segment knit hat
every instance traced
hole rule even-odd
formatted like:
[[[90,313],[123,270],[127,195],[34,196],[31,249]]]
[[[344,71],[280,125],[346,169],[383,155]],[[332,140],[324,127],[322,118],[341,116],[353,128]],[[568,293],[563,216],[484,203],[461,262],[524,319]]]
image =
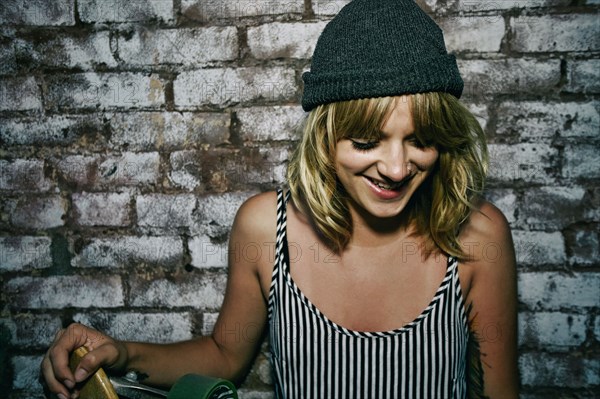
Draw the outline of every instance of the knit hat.
[[[464,84],[458,69],[455,57],[447,53],[442,30],[413,0],[353,0],[342,9],[335,18],[328,23],[319,38],[312,58],[311,71],[303,73],[304,89],[302,107],[306,112],[321,104],[354,99],[389,96],[436,91],[447,92],[460,99]]]

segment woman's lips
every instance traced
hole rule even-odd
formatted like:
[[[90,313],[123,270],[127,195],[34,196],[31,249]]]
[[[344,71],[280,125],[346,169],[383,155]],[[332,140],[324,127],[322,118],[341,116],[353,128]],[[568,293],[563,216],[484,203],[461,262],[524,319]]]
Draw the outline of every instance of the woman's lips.
[[[399,184],[390,185],[381,183],[367,176],[363,176],[369,187],[374,194],[379,198],[388,200],[397,198],[401,196],[404,192],[404,188],[407,187],[408,183],[414,175],[404,180]],[[376,182],[385,186],[383,187],[379,186]]]

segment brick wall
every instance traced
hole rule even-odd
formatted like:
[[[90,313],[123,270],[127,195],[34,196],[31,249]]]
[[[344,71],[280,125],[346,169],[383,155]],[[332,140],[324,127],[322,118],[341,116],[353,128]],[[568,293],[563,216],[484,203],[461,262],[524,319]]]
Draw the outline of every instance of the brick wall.
[[[40,357],[57,329],[77,319],[125,339],[168,341],[209,333],[218,313],[226,280],[226,237],[238,205],[253,193],[272,189],[281,183],[290,149],[297,138],[295,127],[304,114],[300,108],[301,78],[320,30],[346,1],[310,0],[27,0],[4,0],[0,5],[0,286],[0,390],[13,398],[43,397],[37,374]],[[600,387],[600,262],[599,235],[600,29],[598,0],[538,0],[452,1],[420,0],[420,4],[443,26],[449,50],[456,52],[466,85],[464,101],[479,117],[489,137],[492,160],[488,197],[504,211],[513,228],[519,265],[519,361],[523,398],[593,398]],[[242,398],[271,398],[268,357],[261,353],[244,385]]]

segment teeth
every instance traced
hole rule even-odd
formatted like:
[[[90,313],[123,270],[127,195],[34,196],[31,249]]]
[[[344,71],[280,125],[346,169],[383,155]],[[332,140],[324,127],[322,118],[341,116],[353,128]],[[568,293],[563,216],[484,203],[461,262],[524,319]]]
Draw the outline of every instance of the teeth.
[[[371,180],[375,185],[383,189],[387,190],[391,190],[396,189],[403,185],[404,183],[404,182],[397,184],[391,186],[389,185],[382,184],[376,181],[372,180]]]

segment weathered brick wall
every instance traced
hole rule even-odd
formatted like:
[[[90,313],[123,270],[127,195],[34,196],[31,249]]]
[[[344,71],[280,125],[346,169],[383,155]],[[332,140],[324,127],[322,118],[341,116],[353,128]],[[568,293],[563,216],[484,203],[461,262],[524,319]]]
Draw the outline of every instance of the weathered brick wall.
[[[236,209],[246,197],[281,184],[289,151],[297,138],[295,127],[304,114],[299,106],[302,72],[307,69],[316,38],[324,25],[346,1],[308,0],[4,0],[0,5],[0,211],[0,312],[0,392],[11,392],[10,397],[36,398],[43,396],[37,375],[41,355],[57,329],[77,319],[124,339],[172,341],[211,331],[221,302],[226,279],[226,238]],[[489,137],[492,160],[488,195],[506,214],[514,230],[519,266],[520,368],[523,398],[593,398],[600,388],[600,253],[599,244],[600,200],[599,135],[600,57],[599,0],[538,0],[452,1],[420,0],[420,4],[443,26],[449,50],[456,52],[466,85],[464,101],[479,117]],[[243,389],[243,398],[271,398],[268,358],[261,353]],[[484,248],[491,257],[495,248]]]

